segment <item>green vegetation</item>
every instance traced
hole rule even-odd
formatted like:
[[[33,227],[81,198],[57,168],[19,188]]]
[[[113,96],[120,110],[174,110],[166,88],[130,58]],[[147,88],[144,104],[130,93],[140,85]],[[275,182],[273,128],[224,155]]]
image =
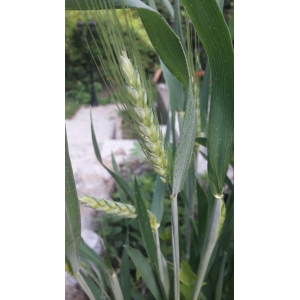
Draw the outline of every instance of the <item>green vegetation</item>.
[[[197,0],[175,0],[172,7],[170,2],[164,1],[168,11],[174,21],[174,31],[157,10],[154,1],[149,1],[150,7],[138,0],[126,2],[127,8],[119,1],[100,1],[88,3],[84,0],[66,0],[66,8],[71,10],[81,8],[86,22],[93,19],[98,23],[97,31],[90,48],[99,69],[124,112],[131,121],[131,127],[156,175],[152,173],[138,179],[127,170],[127,179],[123,178],[112,155],[113,171],[104,165],[91,118],[91,127],[94,152],[99,162],[117,182],[118,199],[108,201],[96,200],[89,197],[80,197],[80,203],[107,211],[107,215],[128,217],[129,209],[132,220],[115,217],[110,221],[105,221],[100,234],[107,241],[104,262],[80,240],[79,206],[67,148],[66,155],[66,270],[76,278],[90,299],[102,299],[129,300],[133,299],[182,300],[233,300],[234,272],[233,264],[234,250],[233,221],[234,203],[234,186],[227,176],[228,164],[232,164],[233,134],[233,65],[232,26],[228,28],[221,9],[225,1]],[[170,103],[170,115],[166,137],[161,134],[153,107],[150,89],[134,26],[134,13],[126,8],[135,9],[158,56],[169,91]],[[196,169],[199,150],[199,143],[206,146],[208,165],[207,175],[208,183],[198,182]],[[202,62],[200,40],[206,51],[208,61]],[[203,80],[194,75],[205,65],[205,74]],[[179,138],[175,135],[175,115],[179,118]],[[105,44],[94,53],[97,40]],[[224,195],[225,182],[229,185],[228,195]],[[89,276],[82,274],[83,268]],[[117,7],[122,12],[115,12]]]
[[[74,101],[70,102],[66,102],[65,105],[65,119],[71,119],[77,111],[80,108],[81,104],[77,102],[73,102]]]
[[[104,42],[100,40],[98,36],[91,37],[88,26],[84,24],[81,31],[78,27],[78,22],[82,21],[83,17],[81,13],[77,11],[66,11],[65,20],[66,27],[65,30],[65,74],[66,82],[65,86],[66,92],[66,102],[69,106],[76,107],[68,103],[74,102],[80,104],[89,104],[91,99],[90,59],[92,54],[96,61],[98,56],[102,56],[106,66],[108,63],[105,57]],[[159,66],[158,58],[140,21],[136,12],[131,10],[131,13],[136,43],[141,54],[143,66],[149,76],[153,76],[154,72]],[[93,60],[94,68],[93,77],[98,103],[101,105],[113,102],[110,97],[102,99],[100,93],[108,82],[111,75],[115,70],[113,66],[110,67],[109,73],[105,73],[103,69],[99,64],[95,65]],[[96,25],[102,27],[109,28],[109,20],[104,12],[98,20]],[[118,12],[118,17],[122,27],[124,29],[123,36],[126,36],[126,28],[125,19],[121,12]],[[114,43],[111,39],[110,43]],[[87,21],[92,21],[92,18]]]

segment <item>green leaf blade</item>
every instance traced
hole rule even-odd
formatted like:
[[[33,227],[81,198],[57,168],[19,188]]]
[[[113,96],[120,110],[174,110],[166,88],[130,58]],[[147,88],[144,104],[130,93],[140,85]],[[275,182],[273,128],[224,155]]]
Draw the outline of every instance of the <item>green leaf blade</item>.
[[[194,150],[194,146],[196,131],[196,123],[195,100],[190,90],[188,100],[186,106],[186,110],[183,125],[175,155],[173,175],[173,187],[172,192],[173,196],[177,195],[182,189],[187,175],[188,169],[190,165],[190,161]]]
[[[198,240],[199,244],[200,252],[201,253],[205,237],[205,233],[207,228],[208,216],[208,202],[207,197],[205,193],[199,183],[197,181],[197,190],[198,210],[198,218],[197,222],[198,226]]]
[[[128,253],[125,248],[123,250],[121,262],[120,277],[120,285],[123,292],[124,298],[124,300],[131,300],[130,281],[130,273],[129,258]],[[127,221],[126,240],[126,244],[129,244],[128,229],[128,223]]]
[[[155,299],[160,300],[162,299],[160,292],[159,287],[155,278],[154,272],[153,271],[146,259],[141,253],[139,250],[132,248],[128,246],[124,246],[132,260],[137,269],[140,273],[145,283],[155,298]]]
[[[138,219],[141,233],[144,245],[146,249],[148,256],[153,264],[157,267],[158,267],[158,261],[155,242],[151,228],[147,210],[143,200],[136,180],[135,181],[135,187],[136,197],[137,207]]]
[[[208,56],[211,69],[212,85],[213,83],[208,128],[208,139],[207,143],[208,151],[208,170],[211,188],[214,195],[221,195],[223,190],[224,181],[230,157],[233,140],[233,98],[234,100],[233,87],[234,83],[233,78],[234,73],[233,70],[234,65],[233,50],[229,31],[221,12],[216,1],[206,0],[181,0],[189,15],[202,42]]]
[[[90,112],[91,126],[92,141],[95,154],[99,162],[109,173],[115,180],[120,188],[124,191],[131,201],[133,203],[135,203],[135,197],[133,191],[127,181],[118,175],[116,174],[107,167],[104,164],[102,160],[101,154],[99,149],[97,140],[94,129],[92,115]]]
[[[80,243],[81,235],[81,230],[80,213],[77,194],[76,189],[68,148],[67,136],[65,134],[65,254],[72,268],[72,272],[76,275],[79,271],[80,267],[80,263],[78,249]]]
[[[166,187],[166,184],[162,182],[158,175],[157,177],[151,205],[151,211],[155,216],[158,223],[160,224],[164,213],[164,199]]]
[[[81,271],[79,271],[78,276],[77,274],[76,278],[80,285],[91,300],[101,300],[102,298],[101,296],[100,298],[101,292],[101,291],[99,287],[95,284],[93,280],[88,277]]]
[[[208,60],[207,62],[204,77],[201,86],[199,95],[200,99],[200,111],[201,127],[201,131],[206,133],[207,131],[208,110],[209,97],[210,93],[210,82],[211,78],[210,65]]]

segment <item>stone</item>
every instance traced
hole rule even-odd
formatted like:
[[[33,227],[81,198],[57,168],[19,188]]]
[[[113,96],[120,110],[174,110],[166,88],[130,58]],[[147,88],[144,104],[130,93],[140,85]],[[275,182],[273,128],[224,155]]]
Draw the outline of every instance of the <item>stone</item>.
[[[105,251],[105,247],[104,240],[97,234],[94,231],[86,229],[81,232],[81,235],[85,243],[92,249],[100,256],[104,256]]]
[[[65,273],[65,300],[89,300],[88,296],[85,293],[75,279],[67,273]]]

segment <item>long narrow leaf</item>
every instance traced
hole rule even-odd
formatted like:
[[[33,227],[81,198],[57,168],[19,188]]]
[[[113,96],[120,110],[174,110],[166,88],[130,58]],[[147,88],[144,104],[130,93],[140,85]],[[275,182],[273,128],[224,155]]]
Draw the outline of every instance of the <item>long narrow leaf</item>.
[[[182,29],[181,19],[180,10],[180,0],[175,0],[174,3],[174,30],[177,35],[180,39],[183,46],[186,52],[185,45],[185,40],[183,36]]]
[[[191,244],[192,234],[192,228],[191,219],[193,219],[195,206],[195,197],[196,181],[194,165],[194,157],[192,157],[190,165],[184,186],[183,193],[184,191],[187,201],[187,202],[185,206],[185,233],[186,251],[185,256],[186,254],[186,259],[188,262],[190,255]]]
[[[198,216],[197,220],[198,228],[198,237],[200,252],[201,253],[205,237],[205,233],[207,228],[208,212],[208,203],[206,195],[203,190],[199,183],[197,181],[197,190],[198,210]]]
[[[123,250],[121,262],[120,277],[120,283],[124,296],[124,300],[131,300],[130,283],[130,275],[129,258],[128,253],[125,248]],[[126,238],[126,244],[129,244],[128,229],[128,225],[127,223]]]
[[[171,111],[171,127],[172,133],[173,153],[175,153],[176,149],[176,143],[178,138],[176,132],[175,125],[176,111],[184,111],[184,106],[186,99],[186,94],[182,85],[181,84],[172,74],[167,68],[162,61],[160,63],[162,68],[165,80],[168,88],[169,104]]]
[[[229,22],[228,26],[231,38],[232,41],[234,38],[234,14],[233,14]]]
[[[109,173],[115,180],[123,190],[128,196],[131,199],[132,203],[135,203],[135,199],[133,191],[130,186],[126,181],[126,180],[121,177],[117,175],[113,172],[107,167],[103,163],[95,133],[93,123],[92,114],[90,113],[91,122],[91,126],[92,140],[94,151],[97,158],[100,163]]]
[[[222,200],[215,198],[214,205],[210,220],[209,227],[207,231],[203,248],[197,274],[197,278],[193,294],[193,300],[197,299],[201,289],[204,278],[206,273],[210,258],[215,246],[218,236],[218,232],[221,215],[221,206]]]
[[[195,104],[195,100],[191,91],[190,90],[189,97],[186,107],[186,111],[183,123],[183,126],[176,151],[173,174],[173,185],[172,194],[177,195],[182,189],[187,174],[194,148],[195,137],[196,133],[196,121]]]
[[[103,262],[97,254],[96,254],[94,250],[87,246],[85,242],[81,239],[79,250],[80,256],[85,257],[83,258],[87,259],[96,266],[98,266],[102,272],[104,272],[106,275],[111,276],[113,270],[106,265],[104,261]]]
[[[221,300],[222,296],[223,282],[225,269],[225,265],[227,256],[227,253],[225,252],[223,257],[221,266],[219,274],[217,283],[216,288],[215,300]]]
[[[106,291],[106,289],[103,284],[103,279],[102,275],[97,267],[84,258],[81,258],[81,266],[84,271],[85,271],[101,290],[100,294],[100,298],[102,299],[106,299],[111,300],[108,295]]]
[[[207,138],[201,137],[196,137],[195,142],[198,143],[203,146],[206,147],[207,143]]]
[[[80,268],[80,263],[78,253],[78,249],[80,241],[81,236],[81,232],[80,213],[77,194],[76,189],[68,148],[67,136],[65,132],[65,255],[68,261],[71,266],[73,274],[77,274]]]
[[[155,299],[159,300],[162,299],[161,293],[154,275],[153,271],[144,256],[143,256],[139,250],[132,248],[128,246],[124,246],[132,260],[137,269],[140,273],[145,283],[155,298]]]
[[[200,99],[200,113],[201,127],[201,131],[205,133],[205,135],[207,130],[208,112],[209,101],[210,89],[210,84],[211,76],[209,60],[207,60],[205,71],[205,74],[202,81],[199,95]]]
[[[79,271],[78,276],[77,274],[76,278],[80,285],[91,300],[101,300],[100,294],[101,296],[101,291],[99,287],[88,277],[81,271]]]
[[[166,186],[160,179],[158,175],[156,181],[155,185],[154,192],[151,204],[151,211],[155,216],[158,223],[160,224],[164,213],[164,201]]]
[[[145,247],[148,255],[152,263],[157,267],[158,267],[158,258],[157,256],[155,242],[153,236],[147,211],[145,204],[143,200],[136,180],[135,181],[135,187],[136,197],[137,207],[138,219],[141,233],[144,244]]]
[[[116,182],[117,191],[118,191],[121,202],[126,203],[128,203],[127,199],[126,194],[123,190],[121,186],[120,186],[118,182]],[[113,152],[111,155],[112,159],[112,163],[114,171],[117,176],[121,177],[120,171],[119,171]]]
[[[169,0],[162,0],[162,1],[166,7],[170,14],[173,19],[174,17],[174,10]]]
[[[233,55],[233,50],[229,31],[219,7],[216,1],[206,0],[181,0],[184,6],[191,19],[209,58],[213,86],[211,99],[208,128],[208,170],[210,182],[210,186],[214,195],[222,195],[225,175],[227,170],[232,148],[233,138]]]

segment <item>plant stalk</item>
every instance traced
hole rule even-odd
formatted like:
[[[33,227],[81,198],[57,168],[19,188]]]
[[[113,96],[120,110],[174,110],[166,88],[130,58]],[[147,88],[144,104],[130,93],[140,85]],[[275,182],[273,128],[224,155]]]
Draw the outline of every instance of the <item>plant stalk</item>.
[[[224,256],[223,257],[221,266],[219,274],[217,283],[216,285],[215,300],[221,300],[222,295],[223,283],[225,267],[227,255],[227,252],[224,252]]]
[[[166,295],[168,295],[168,291],[166,281],[165,283],[165,278],[163,269],[162,256],[160,246],[159,236],[158,229],[157,227],[155,230],[156,247],[157,251],[158,263],[159,270],[159,274],[161,281],[163,284],[165,291]]]
[[[110,284],[112,289],[112,291],[116,300],[124,300],[124,299],[117,276],[115,272],[113,272],[109,277]]]
[[[223,199],[215,196],[214,204],[211,216],[208,231],[205,240],[198,269],[196,283],[194,289],[193,296],[193,300],[197,300],[199,293],[200,293],[203,282],[209,262],[212,253],[218,238],[219,224],[220,224],[222,203]]]
[[[172,220],[172,236],[173,254],[174,274],[174,300],[179,300],[180,298],[180,293],[179,272],[179,239],[178,220],[178,216],[177,197],[177,193],[175,196],[171,196],[171,200]]]

